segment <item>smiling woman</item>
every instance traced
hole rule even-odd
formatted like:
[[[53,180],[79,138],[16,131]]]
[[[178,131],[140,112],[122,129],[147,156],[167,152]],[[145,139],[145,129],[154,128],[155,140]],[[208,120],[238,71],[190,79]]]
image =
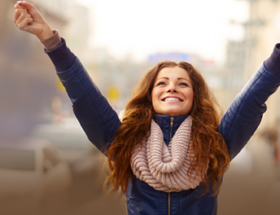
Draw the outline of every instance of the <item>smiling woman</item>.
[[[156,78],[152,92],[152,104],[155,111],[158,114],[168,115],[173,116],[184,115],[189,113],[192,107],[193,99],[193,91],[192,82],[186,70],[180,67],[177,66],[173,67],[168,67],[161,69]]]
[[[110,182],[113,191],[121,190],[127,199],[127,208],[128,214],[155,214],[168,215],[173,214],[212,215],[217,213],[217,199],[222,179],[231,159],[235,157],[246,144],[259,125],[263,114],[266,110],[265,102],[270,95],[275,92],[280,84],[280,43],[275,46],[271,57],[263,63],[235,99],[229,109],[220,121],[207,85],[199,72],[190,64],[186,62],[177,63],[169,61],[159,63],[149,70],[140,82],[131,99],[126,106],[124,117],[122,123],[116,113],[91,79],[79,60],[66,45],[65,40],[59,36],[58,31],[52,31],[35,6],[25,2],[21,2],[15,5],[15,22],[19,29],[35,34],[45,47],[45,51],[54,64],[58,75],[66,89],[72,103],[75,114],[90,141],[101,151],[106,155],[110,171],[106,183]]]
[[[135,153],[134,149],[138,147],[139,143],[146,145],[145,137],[150,135],[152,122],[156,121],[163,133],[163,138],[167,146],[170,147],[169,142],[175,138],[175,134],[185,121],[191,120],[191,137],[192,143],[190,149],[191,152],[189,156],[193,157],[190,167],[185,174],[190,176],[188,180],[182,179],[188,184],[194,182],[196,174],[205,175],[200,179],[206,191],[209,185],[206,181],[206,177],[211,178],[212,192],[216,193],[219,189],[221,178],[223,174],[226,170],[230,159],[226,145],[218,130],[219,120],[218,115],[214,107],[215,99],[211,99],[211,95],[203,78],[199,72],[190,64],[186,62],[181,62],[177,63],[170,61],[166,61],[156,65],[146,73],[135,90],[132,99],[128,102],[123,120],[110,147],[106,152],[109,166],[111,172],[107,180],[111,182],[116,190],[120,186],[125,193],[131,195],[130,190],[127,190],[131,179],[130,171],[131,165],[130,159]],[[136,176],[139,171],[132,171]],[[142,177],[140,180],[147,182],[147,180]],[[208,167],[208,175],[204,174]],[[136,181],[134,186],[139,186]]]

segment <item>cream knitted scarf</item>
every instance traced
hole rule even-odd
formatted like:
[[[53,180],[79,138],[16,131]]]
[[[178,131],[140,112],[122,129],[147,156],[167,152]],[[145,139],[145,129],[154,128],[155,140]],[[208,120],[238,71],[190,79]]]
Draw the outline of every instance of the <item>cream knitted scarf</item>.
[[[151,126],[151,131],[147,141],[137,145],[132,151],[131,166],[133,172],[136,177],[152,186],[154,189],[167,192],[178,192],[184,190],[192,189],[198,186],[202,180],[202,177],[198,168],[189,175],[187,174],[192,160],[194,157],[191,147],[191,133],[192,119],[190,115],[184,120],[167,147],[164,141],[163,134],[159,126],[152,119]]]

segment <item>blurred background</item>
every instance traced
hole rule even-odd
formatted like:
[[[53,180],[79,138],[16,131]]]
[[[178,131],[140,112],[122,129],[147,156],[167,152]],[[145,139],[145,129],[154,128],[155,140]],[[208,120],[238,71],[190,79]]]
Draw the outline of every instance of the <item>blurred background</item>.
[[[280,0],[196,0],[143,0],[139,1],[117,0],[29,0],[38,8],[52,28],[58,30],[60,35],[65,38],[68,46],[80,59],[94,81],[118,113],[125,107],[134,87],[145,72],[158,62],[163,60],[186,61],[192,63],[203,75],[225,113],[236,95],[263,61],[269,57],[280,36]],[[119,193],[108,195],[101,189],[104,179],[101,169],[105,159],[88,140],[73,115],[71,104],[63,87],[56,76],[54,67],[48,57],[44,52],[42,44],[35,37],[17,29],[13,22],[13,7],[16,1],[12,0],[1,0],[0,5],[0,182],[0,214],[81,214],[126,214],[126,205],[123,197],[117,200]],[[263,118],[261,125],[242,152],[232,161],[230,169],[225,175],[219,197],[218,214],[280,214],[278,202],[280,197],[279,140],[279,91],[267,100],[268,109]]]

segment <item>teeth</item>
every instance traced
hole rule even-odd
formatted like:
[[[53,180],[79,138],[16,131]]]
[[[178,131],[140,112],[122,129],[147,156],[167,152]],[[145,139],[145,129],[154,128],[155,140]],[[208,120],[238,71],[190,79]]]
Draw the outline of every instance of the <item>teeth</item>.
[[[166,101],[179,101],[179,99],[177,99],[179,98],[169,97],[164,100]]]

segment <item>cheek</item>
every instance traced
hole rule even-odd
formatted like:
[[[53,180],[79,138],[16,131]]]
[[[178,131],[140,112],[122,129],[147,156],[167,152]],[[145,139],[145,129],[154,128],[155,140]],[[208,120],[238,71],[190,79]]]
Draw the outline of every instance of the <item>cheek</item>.
[[[185,95],[188,99],[192,106],[193,103],[194,95],[193,91],[189,91],[185,93]]]
[[[193,99],[194,95],[192,91],[190,94],[190,95],[192,102],[194,98]]]
[[[190,88],[188,91],[187,89],[184,93],[185,97],[191,99],[193,99],[194,94],[192,90]]]
[[[152,104],[153,108],[155,109],[156,93],[155,90],[152,90],[151,96]]]
[[[159,101],[161,93],[161,91],[157,89],[153,89],[155,90],[152,90],[151,96],[153,109],[157,112],[159,109]]]
[[[153,101],[155,101],[159,98],[160,94],[159,90],[155,89],[153,89],[151,94],[152,100]]]

